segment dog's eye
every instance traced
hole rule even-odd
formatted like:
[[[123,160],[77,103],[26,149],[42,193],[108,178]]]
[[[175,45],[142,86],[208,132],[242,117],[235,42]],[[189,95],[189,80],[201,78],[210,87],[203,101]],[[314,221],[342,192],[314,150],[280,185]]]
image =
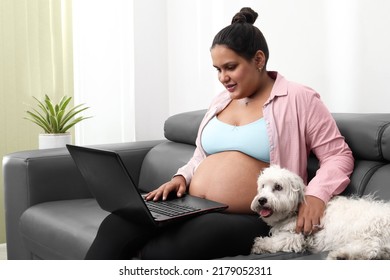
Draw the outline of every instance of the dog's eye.
[[[277,183],[274,187],[275,190],[278,191],[284,190],[283,189],[283,187],[278,184]]]
[[[266,186],[263,184],[262,183],[261,188],[264,188]]]

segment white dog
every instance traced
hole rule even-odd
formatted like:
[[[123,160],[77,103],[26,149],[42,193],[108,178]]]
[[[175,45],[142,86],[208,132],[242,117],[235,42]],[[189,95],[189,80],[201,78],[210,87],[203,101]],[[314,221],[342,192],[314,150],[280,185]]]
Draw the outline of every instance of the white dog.
[[[266,237],[257,237],[252,248],[252,253],[273,253],[282,251],[287,252],[302,252],[306,250],[313,252],[329,251],[328,259],[390,259],[390,203],[382,201],[377,201],[367,196],[363,198],[338,196],[329,201],[324,215],[321,220],[320,230],[316,233],[307,236],[295,232],[298,207],[299,203],[304,203],[304,184],[301,178],[288,170],[275,166],[271,166],[263,171],[258,180],[258,192],[251,205],[251,209],[257,213],[271,227],[270,236]]]

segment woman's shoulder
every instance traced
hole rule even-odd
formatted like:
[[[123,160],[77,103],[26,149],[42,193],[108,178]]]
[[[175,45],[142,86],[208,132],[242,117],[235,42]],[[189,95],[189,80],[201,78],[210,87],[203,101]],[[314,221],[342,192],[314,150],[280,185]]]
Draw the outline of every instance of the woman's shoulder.
[[[319,94],[312,88],[304,84],[293,81],[291,81],[287,79],[279,73],[277,72],[270,72],[270,76],[275,78],[274,88],[274,92],[273,94],[277,96],[285,96],[288,98],[301,98],[311,96],[315,96],[319,97]]]
[[[297,82],[292,81],[288,81],[288,91],[289,95],[292,95],[296,97],[307,97],[314,96],[318,97],[320,96],[318,92],[311,87],[308,86]]]
[[[299,107],[303,106],[305,107],[309,106],[309,103],[313,105],[317,103],[321,103],[321,98],[319,93],[311,87],[297,82],[288,80],[279,74],[276,81],[277,85],[280,90],[278,96],[284,98],[278,98],[277,103],[283,106],[285,106],[281,104],[290,104],[288,105],[294,104]]]
[[[305,101],[309,101],[315,99],[320,99],[320,94],[315,90],[313,88],[303,84],[296,82],[292,81],[288,81],[287,84],[287,96],[291,99]]]

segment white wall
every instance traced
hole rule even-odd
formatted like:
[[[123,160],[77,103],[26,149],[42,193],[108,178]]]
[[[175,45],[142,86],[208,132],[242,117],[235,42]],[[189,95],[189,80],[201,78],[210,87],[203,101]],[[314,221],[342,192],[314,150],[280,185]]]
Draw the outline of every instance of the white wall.
[[[233,15],[242,7],[247,6],[251,7],[259,13],[259,17],[255,24],[264,34],[269,44],[270,54],[268,70],[277,70],[288,79],[308,85],[320,93],[325,103],[332,112],[390,112],[390,94],[387,94],[387,83],[390,79],[390,39],[389,31],[390,21],[388,14],[390,10],[390,2],[385,0],[372,1],[366,0],[296,0],[250,1],[246,0],[226,1],[221,0],[199,1],[177,1],[168,1],[173,16],[169,16],[169,36],[171,46],[178,45],[176,49],[171,48],[170,59],[170,113],[189,110],[207,106],[213,94],[217,93],[220,88],[213,83],[217,78],[211,66],[209,47],[214,35],[222,28],[228,25]],[[183,14],[182,2],[189,3],[191,13]],[[176,35],[177,30],[184,30],[187,27],[192,33]],[[180,26],[175,28],[180,21]]]
[[[288,6],[284,0],[276,0],[265,3],[260,7],[263,15],[264,32],[268,39],[271,51],[270,69],[276,69],[288,78],[311,86],[321,94],[324,101],[332,112],[390,112],[390,97],[387,92],[387,82],[390,78],[390,38],[388,30],[390,26],[390,18],[388,14],[390,7],[390,1],[380,0],[374,2],[366,0],[335,0],[313,1],[308,0],[292,1]],[[274,15],[280,6],[286,7],[282,13],[275,18]]]
[[[274,0],[270,1],[244,0],[227,1],[223,0],[132,0],[97,0],[108,5],[123,4],[129,9],[122,9],[121,16],[116,18],[118,25],[107,24],[104,28],[120,26],[119,19],[123,19],[129,36],[129,44],[122,44],[122,52],[106,54],[109,61],[117,57],[118,68],[106,65],[103,57],[100,61],[101,75],[109,74],[113,77],[120,76],[120,81],[129,87],[122,95],[126,102],[116,106],[102,106],[94,103],[99,99],[106,105],[107,88],[101,94],[96,86],[83,100],[96,109],[98,118],[85,122],[84,140],[82,144],[163,138],[163,121],[170,115],[181,112],[206,108],[213,96],[223,89],[217,80],[217,74],[212,66],[209,50],[214,35],[229,23],[233,15],[243,6],[250,6],[260,14],[256,23],[267,39],[270,49],[269,70],[277,70],[288,79],[308,85],[318,91],[331,112],[381,112],[390,113],[390,96],[387,92],[387,82],[390,78],[390,37],[387,30],[390,26],[390,2],[385,0],[370,1],[366,0]],[[105,33],[99,32],[102,38],[111,42],[114,47],[122,42],[123,38],[112,36],[110,30]],[[110,97],[120,91],[114,79],[111,84]],[[128,76],[119,71],[124,60],[128,70]],[[103,28],[96,17],[89,27]],[[109,119],[103,127],[100,122],[102,116]],[[101,136],[109,132],[113,135],[110,139]],[[124,119],[117,119],[119,107]],[[74,77],[84,82],[87,77]],[[115,121],[124,122],[117,128]],[[93,41],[90,47],[98,47]],[[134,134],[122,133],[128,130]],[[109,18],[104,22],[109,23]]]
[[[134,80],[135,106],[135,128],[137,140],[161,139],[163,136],[163,127],[165,119],[169,116],[169,104],[168,63],[167,24],[167,9],[165,0],[134,0],[134,67],[135,71]]]
[[[223,13],[213,13],[214,10],[223,5],[224,1],[196,1],[168,0],[168,42],[169,74],[169,96],[170,114],[203,108],[207,108],[213,96],[222,90],[212,63],[209,50],[216,30],[219,30],[223,24]]]

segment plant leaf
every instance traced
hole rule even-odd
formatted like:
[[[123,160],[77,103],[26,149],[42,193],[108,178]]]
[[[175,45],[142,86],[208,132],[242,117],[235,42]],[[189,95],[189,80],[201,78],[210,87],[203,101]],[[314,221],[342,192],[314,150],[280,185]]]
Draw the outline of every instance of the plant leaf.
[[[38,108],[31,111],[27,111],[28,117],[24,118],[36,124],[40,127],[44,129],[45,133],[64,133],[76,124],[81,121],[85,119],[92,118],[90,117],[84,117],[82,116],[72,120],[75,116],[83,111],[87,110],[90,107],[81,107],[85,105],[83,104],[78,105],[72,108],[66,113],[66,109],[70,102],[72,97],[63,96],[58,104],[54,104],[51,100],[48,95],[45,95],[44,101],[41,101],[35,97],[33,97],[37,102]]]
[[[65,110],[72,98],[70,97],[68,97],[64,96],[60,103],[60,109],[65,111]]]
[[[46,94],[47,99],[46,97],[45,101],[46,107],[48,111],[49,111],[51,116],[54,116],[55,114],[55,110],[53,105],[51,101],[47,96]]]
[[[60,129],[63,130],[63,127],[66,126],[69,121],[76,115],[85,110],[89,108],[90,107],[86,107],[79,110],[75,111],[76,109],[83,105],[84,104],[81,104],[71,109],[64,117],[60,125]]]
[[[57,116],[57,123],[60,125],[62,123],[62,119],[65,112],[64,110],[60,110],[57,115],[56,118]]]
[[[76,124],[83,120],[90,118],[92,117],[79,117],[75,119],[71,122],[65,127],[61,130],[61,133],[64,133],[71,128]]]
[[[36,124],[41,127],[44,131],[46,133],[50,133],[50,132],[46,130],[45,125],[44,127],[41,123],[29,118],[25,117],[24,119],[28,120]]]
[[[60,108],[58,104],[56,104],[54,110],[55,108],[55,115],[57,116],[60,110]]]
[[[37,115],[29,111],[27,111],[27,115],[28,113],[32,118],[33,119],[27,118],[25,118],[37,124],[41,127],[43,128],[46,133],[50,133],[51,128],[48,125],[44,118],[43,118],[39,115]]]
[[[51,121],[52,133],[59,133],[59,128],[57,120],[55,116],[51,115],[50,117]]]

